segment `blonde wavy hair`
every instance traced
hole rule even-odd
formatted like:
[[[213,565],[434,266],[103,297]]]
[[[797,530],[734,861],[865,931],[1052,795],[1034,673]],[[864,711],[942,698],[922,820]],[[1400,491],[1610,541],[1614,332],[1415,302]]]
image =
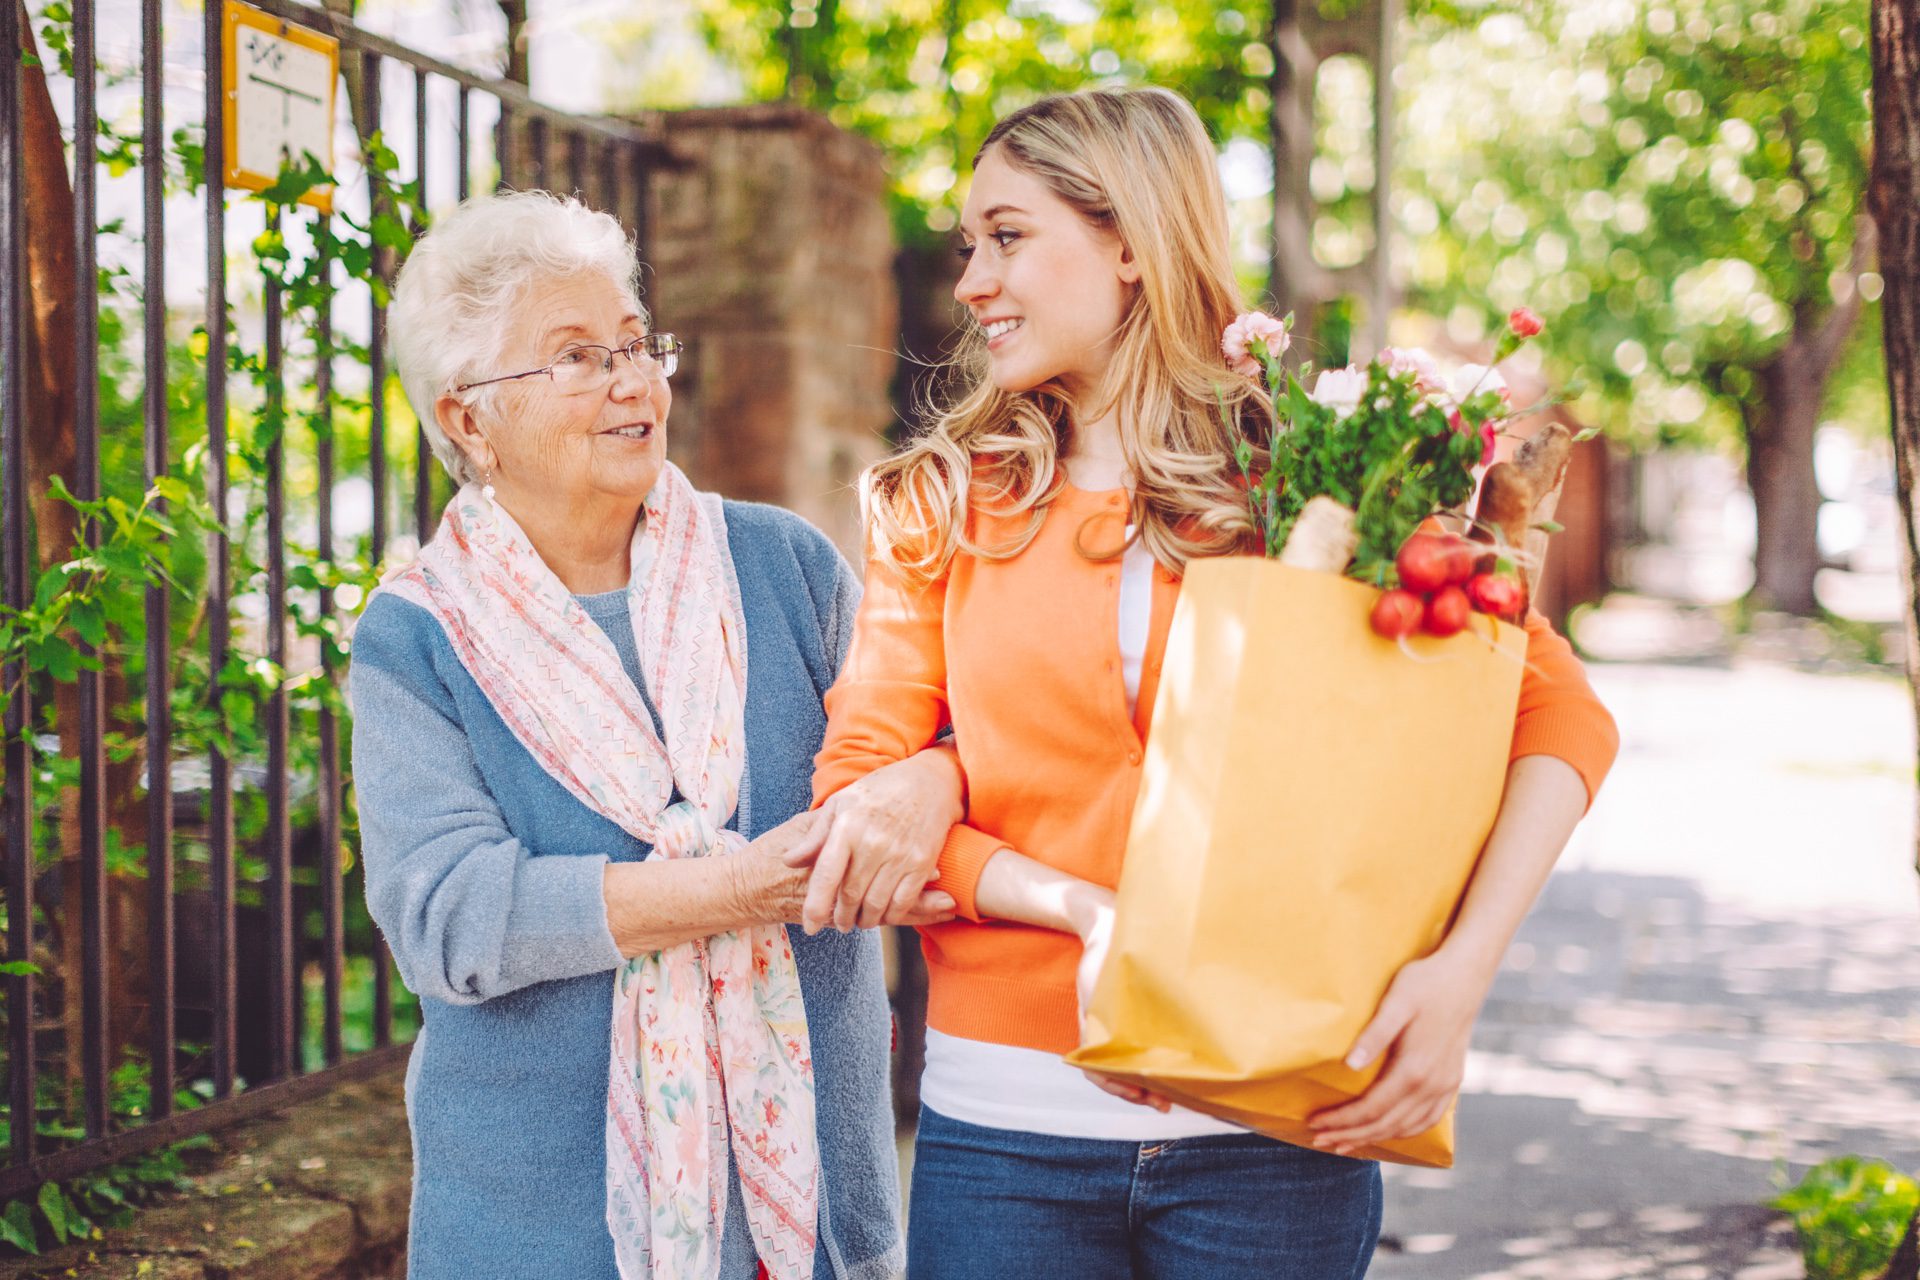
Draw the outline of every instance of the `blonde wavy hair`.
[[[1096,89],[1044,98],[1001,119],[974,156],[975,167],[996,146],[1009,164],[1038,179],[1093,226],[1116,234],[1141,272],[1127,302],[1104,383],[1085,404],[1075,404],[1056,383],[1010,394],[991,382],[983,332],[969,324],[947,380],[961,392],[930,412],[931,425],[900,451],[866,470],[860,494],[872,554],[909,582],[928,583],[943,575],[960,551],[987,560],[1009,560],[1029,545],[1065,479],[1058,459],[1072,447],[1073,422],[1116,412],[1125,461],[1134,481],[1130,521],[1153,558],[1177,574],[1194,558],[1234,551],[1254,532],[1233,455],[1244,424],[1264,419],[1268,401],[1256,382],[1228,372],[1220,348],[1221,334],[1240,309],[1230,258],[1226,206],[1212,143],[1194,108],[1177,93],[1154,87]],[[975,541],[967,526],[970,508],[1027,520],[1024,530],[988,546]],[[1123,553],[1123,545],[1091,549],[1076,535],[1082,555],[1105,560]]]

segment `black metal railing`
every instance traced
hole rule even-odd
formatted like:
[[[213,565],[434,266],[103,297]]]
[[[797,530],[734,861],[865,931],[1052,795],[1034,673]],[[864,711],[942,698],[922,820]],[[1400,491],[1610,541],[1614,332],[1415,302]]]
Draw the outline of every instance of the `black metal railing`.
[[[115,1160],[274,1108],[342,1080],[382,1071],[400,1060],[390,962],[377,934],[362,927],[371,961],[371,1050],[350,1055],[343,1031],[353,884],[343,872],[342,838],[350,817],[337,711],[322,701],[300,785],[315,792],[311,816],[296,830],[289,680],[278,678],[259,703],[265,760],[239,761],[220,745],[205,749],[203,782],[176,787],[176,584],[151,576],[144,587],[144,690],[135,710],[109,708],[101,650],[81,644],[76,725],[61,726],[80,753],[72,790],[38,782],[50,728],[31,702],[51,681],[17,650],[7,651],[3,803],[9,1159],[0,1172],[0,1201]],[[229,194],[223,185],[223,0],[208,0],[203,33],[206,73],[203,114],[205,502],[213,517],[193,645],[204,645],[208,698],[222,698],[220,675],[250,635],[275,673],[310,660],[328,683],[343,678],[330,644],[305,657],[290,649],[289,432],[272,433],[258,465],[236,481],[230,470]],[[383,133],[383,81],[412,79],[412,161],[418,207],[467,198],[473,174],[473,96],[497,104],[490,168],[504,181],[574,190],[618,216],[645,245],[646,174],[659,153],[646,133],[619,123],[570,115],[534,101],[523,88],[432,59],[296,0],[253,0],[274,17],[337,37],[344,69],[358,61],[358,136]],[[36,321],[30,310],[22,83],[31,70],[9,55],[0,69],[0,604],[16,615],[32,606],[40,569],[32,535],[30,354]],[[73,291],[78,300],[71,410],[71,491],[83,505],[102,497],[96,49],[93,0],[72,0]],[[160,0],[141,2],[142,391],[136,439],[146,488],[178,468],[168,387],[167,210]],[[114,1017],[110,924],[108,715],[144,716],[145,1035],[116,1037]],[[281,287],[270,275],[261,289],[259,412],[278,417],[294,384],[312,401],[310,512],[318,563],[338,556],[335,326],[332,291],[315,313],[316,355],[306,369],[289,370]],[[436,515],[434,461],[418,425],[400,477],[390,476],[382,293],[366,288],[366,478],[373,496],[370,527],[354,553],[376,566],[393,544],[389,502],[410,508],[409,545],[430,535]],[[241,998],[240,854],[257,859],[265,961],[264,1000]],[[47,1072],[77,1083],[85,1139],[42,1138]],[[178,852],[188,842],[203,859],[211,928],[181,932]],[[265,582],[248,589],[234,575],[234,501],[259,518]],[[137,1121],[115,1114],[110,1097],[117,1062],[145,1057],[148,1098]],[[179,971],[211,972],[210,989],[192,1010],[207,1042],[183,1047]],[[235,798],[254,786],[265,791],[265,830],[238,848]],[[63,939],[78,929],[80,973],[41,973],[55,927]],[[51,843],[79,865],[75,892],[48,875],[36,851]],[[429,190],[429,158],[441,147],[455,148],[452,190]],[[324,575],[310,605],[324,623],[341,621],[342,603]],[[20,7],[0,2],[0,51],[21,47]],[[436,119],[429,88],[438,80],[453,85],[452,120]],[[302,1031],[318,1012],[320,1062],[302,1062]],[[106,533],[99,520],[82,520],[81,542],[97,548]],[[209,1100],[181,1110],[175,1095],[192,1084]],[[375,249],[374,274],[391,280],[392,253]],[[255,614],[236,632],[237,587]],[[79,1000],[78,1040],[66,1031]]]

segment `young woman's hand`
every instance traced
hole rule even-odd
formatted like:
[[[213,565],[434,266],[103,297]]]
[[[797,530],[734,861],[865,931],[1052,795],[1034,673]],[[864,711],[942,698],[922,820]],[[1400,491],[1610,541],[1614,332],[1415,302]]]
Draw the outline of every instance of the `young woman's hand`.
[[[832,796],[818,811],[829,821],[825,842],[814,864],[800,920],[810,934],[830,925],[838,930],[927,923],[917,906],[925,886],[936,872],[938,856],[951,827],[964,817],[964,778],[952,747],[935,746],[869,774]]]
[[[1493,978],[1479,959],[1444,948],[1400,968],[1369,1025],[1359,1034],[1345,1062],[1356,1071],[1385,1054],[1385,1067],[1361,1097],[1309,1117],[1316,1149],[1351,1155],[1370,1143],[1422,1133],[1440,1120],[1461,1085],[1472,1030]]]
[[[1591,798],[1584,781],[1571,765],[1549,755],[1528,755],[1510,763],[1500,811],[1448,937],[1434,954],[1403,966],[1348,1055],[1347,1064],[1357,1070],[1386,1054],[1385,1068],[1361,1097],[1310,1117],[1317,1147],[1346,1155],[1371,1142],[1421,1133],[1439,1120],[1461,1083],[1473,1026],[1516,931]]]
[[[1113,892],[1090,884],[1070,903],[1070,914],[1083,947],[1083,954],[1076,973],[1076,988],[1083,1022],[1100,971],[1111,948],[1115,921],[1115,901]],[[1096,1071],[1083,1069],[1083,1074],[1099,1088],[1126,1101],[1155,1108],[1163,1113],[1171,1109],[1171,1101],[1144,1088],[1106,1076]]]

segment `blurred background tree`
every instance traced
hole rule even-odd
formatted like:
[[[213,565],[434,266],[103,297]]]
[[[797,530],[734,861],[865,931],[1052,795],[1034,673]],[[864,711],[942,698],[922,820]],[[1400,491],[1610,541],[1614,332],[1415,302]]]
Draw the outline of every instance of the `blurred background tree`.
[[[1870,224],[1861,217],[1869,149],[1867,0],[1658,0],[1655,4],[1571,4],[1489,17],[1467,32],[1417,21],[1405,46],[1396,212],[1411,264],[1409,302],[1441,314],[1531,305],[1549,320],[1543,344],[1586,391],[1588,415],[1639,446],[1732,435],[1745,443],[1758,529],[1754,606],[1811,615],[1819,559],[1813,438],[1824,413],[1845,397],[1882,398],[1875,325],[1858,323],[1879,294]]]
[[[1470,348],[1490,321],[1523,302],[1549,319],[1542,345],[1555,379],[1577,390],[1580,414],[1635,448],[1682,442],[1722,445],[1744,453],[1758,528],[1752,607],[1815,615],[1820,552],[1812,440],[1824,417],[1885,420],[1871,224],[1862,217],[1869,141],[1868,0],[1574,0],[1525,5],[1416,0],[1398,22],[1391,71],[1391,300],[1445,320],[1453,343]],[[1268,272],[1273,235],[1274,92],[1284,84],[1296,22],[1324,48],[1326,33],[1375,21],[1382,0],[1236,0],[1225,5],[1144,0],[694,0],[692,28],[708,61],[704,87],[652,78],[649,105],[678,105],[719,82],[730,99],[794,99],[879,142],[890,158],[902,259],[939,278],[972,149],[1000,115],[1042,94],[1106,81],[1163,83],[1190,96],[1220,143],[1235,205],[1237,253],[1250,298],[1292,272],[1334,282],[1309,322],[1320,340],[1303,345],[1318,362],[1344,359],[1376,243],[1375,69],[1365,56],[1336,56],[1305,68],[1314,103],[1305,191],[1292,197],[1311,263]]]

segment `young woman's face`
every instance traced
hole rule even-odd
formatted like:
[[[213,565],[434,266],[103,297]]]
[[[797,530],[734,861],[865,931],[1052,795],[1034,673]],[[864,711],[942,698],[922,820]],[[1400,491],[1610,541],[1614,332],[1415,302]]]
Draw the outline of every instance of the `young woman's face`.
[[[1116,235],[1090,224],[1036,178],[1010,164],[996,145],[978,163],[960,222],[968,262],[954,294],[986,333],[993,382],[1007,392],[1022,392],[1053,380],[1075,396],[1092,391],[1105,375],[1126,305],[1140,274]]]

